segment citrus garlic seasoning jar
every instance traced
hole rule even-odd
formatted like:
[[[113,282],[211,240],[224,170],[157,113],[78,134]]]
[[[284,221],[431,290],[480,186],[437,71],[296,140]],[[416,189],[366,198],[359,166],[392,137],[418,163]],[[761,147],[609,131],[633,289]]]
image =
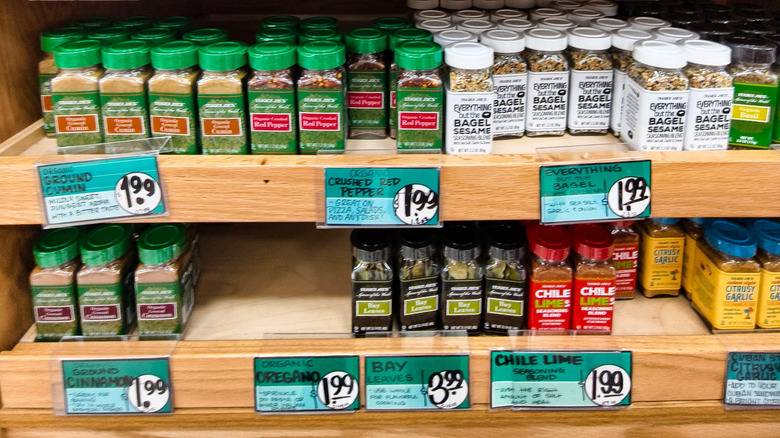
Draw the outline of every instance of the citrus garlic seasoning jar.
[[[47,136],[54,136],[55,132],[54,120],[51,91],[51,79],[57,74],[57,67],[54,60],[54,56],[53,52],[56,47],[67,42],[76,41],[84,38],[84,32],[82,28],[78,27],[67,27],[45,32],[40,35],[41,49],[43,53],[43,58],[39,63],[39,87],[44,126],[44,131]]]
[[[445,135],[446,153],[451,154],[488,154],[492,152],[493,82],[490,70],[494,60],[493,49],[478,43],[464,42],[450,45],[445,50],[445,63],[450,68],[445,99],[446,107],[445,119],[446,127]]]
[[[683,256],[683,263],[681,283],[687,298],[691,299],[691,295],[693,290],[693,274],[695,267],[696,259],[698,256],[698,243],[704,233],[704,218],[694,218],[684,219],[681,224],[685,234],[685,240]]]
[[[494,50],[494,62],[490,69],[493,75],[494,87],[494,102],[492,124],[494,138],[522,137],[525,130],[525,122],[527,87],[527,64],[521,53],[525,50],[525,40],[522,34],[507,30],[492,30],[481,34],[480,42]]]
[[[526,32],[526,58],[529,70],[528,77],[528,109],[526,117],[526,136],[561,136],[565,133],[567,110],[567,95],[569,87],[569,64],[563,52],[567,46],[567,35],[554,29],[532,29]]]
[[[756,319],[757,326],[763,328],[780,328],[780,224],[771,220],[760,219],[752,224],[752,232],[756,237],[758,244],[757,259],[762,267]]]
[[[535,225],[528,229],[527,235],[531,258],[529,265],[529,290],[527,324],[529,330],[561,332],[569,329],[571,324],[573,270],[568,260],[571,244],[571,239],[565,228],[558,226]]]
[[[613,64],[607,51],[610,47],[611,41],[610,35],[599,29],[585,27],[572,29],[567,32],[569,48],[567,54],[569,58],[571,70],[567,126],[571,134],[604,134],[608,132],[611,110],[613,83]]]
[[[681,276],[683,264],[684,233],[676,218],[651,218],[638,223],[637,227],[640,235],[639,283],[645,296],[650,298],[661,295],[675,296],[679,295],[681,284]]]
[[[572,263],[574,267],[573,302],[572,311],[572,330],[578,330],[611,333],[616,287],[616,273],[612,258],[613,248],[613,238],[610,232],[604,226],[597,224],[579,224],[571,228],[574,254]]]

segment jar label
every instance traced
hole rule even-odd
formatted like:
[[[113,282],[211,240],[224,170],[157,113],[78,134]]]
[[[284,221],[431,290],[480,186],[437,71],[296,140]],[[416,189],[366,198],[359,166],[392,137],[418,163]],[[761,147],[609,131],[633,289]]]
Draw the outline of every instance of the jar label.
[[[78,298],[81,320],[81,327],[83,335],[124,335],[135,320],[135,308],[132,304],[134,300],[134,270],[129,268],[132,263],[125,263],[118,283],[108,284],[77,284]]]
[[[621,123],[620,127],[622,139],[634,149],[642,151],[677,151],[682,150],[685,130],[685,121],[688,107],[689,91],[650,91],[639,85],[632,78],[627,77],[625,84]]]
[[[697,242],[690,234],[686,233],[684,241],[683,264],[681,280],[681,284],[687,295],[690,299],[694,286],[693,279],[693,273],[697,257],[698,257],[698,246]]]
[[[768,149],[772,139],[772,129],[776,108],[778,84],[734,83],[734,96],[731,114],[732,118],[729,136],[729,144],[739,146],[763,149]]]
[[[295,154],[297,150],[297,122],[294,90],[264,90],[250,89],[248,93],[250,118],[251,153],[256,154]]]
[[[110,142],[132,140],[149,136],[148,107],[146,95],[142,92],[134,93],[111,93],[101,92],[100,97],[105,129],[105,141]]]
[[[486,330],[496,331],[519,330],[523,328],[524,318],[524,305],[526,290],[526,281],[520,281],[504,279],[500,279],[485,277],[485,309],[486,307],[484,326]]]
[[[245,125],[246,121],[246,110],[244,96],[235,94],[220,95],[199,94],[198,98],[199,114],[202,139],[202,155],[221,154],[243,155],[248,153],[248,148]]]
[[[612,321],[616,287],[615,278],[600,278],[574,277],[574,300],[572,314],[572,330],[601,331],[611,332]]]
[[[567,96],[569,84],[569,72],[528,72],[528,113],[526,119],[526,130],[535,132],[550,131],[562,131],[566,129],[567,106]]]
[[[172,154],[198,154],[198,132],[195,115],[196,105],[194,93],[181,94],[149,92],[149,106],[152,136],[171,136]]]
[[[568,117],[568,127],[572,130],[608,130],[612,104],[613,76],[613,70],[593,71],[572,70],[571,74],[569,110]]]
[[[493,92],[453,92],[448,88],[446,92],[446,113],[445,117],[446,127],[445,141],[447,154],[488,154],[492,152],[493,133],[492,124],[494,96]]]
[[[349,126],[353,128],[378,130],[384,132],[387,125],[387,114],[385,100],[387,89],[387,71],[383,70],[349,70],[348,75],[348,112]]]
[[[420,329],[435,328],[437,324],[439,305],[440,288],[439,277],[429,277],[410,280],[400,280],[400,297],[403,304],[400,319],[401,330],[415,330]]]
[[[392,281],[352,281],[352,296],[353,312],[352,319],[353,333],[360,333],[372,331],[389,331],[392,327]]]
[[[572,289],[572,280],[537,281],[531,276],[528,306],[528,330],[553,331],[569,330],[571,323]]]
[[[734,92],[734,87],[723,88],[703,89],[691,88],[689,101],[684,144],[684,150],[724,150],[728,148],[732,103]]]
[[[641,234],[640,267],[640,283],[643,289],[650,291],[662,290],[664,291],[679,290],[681,286],[681,276],[683,263],[684,237],[660,238],[651,238],[643,230]]]
[[[345,145],[346,130],[345,121],[346,114],[344,106],[345,98],[345,92],[343,88],[335,89],[302,89],[298,88],[298,103],[300,134],[299,142],[301,153],[308,154],[315,153],[320,150],[343,150]]]
[[[136,287],[136,293],[138,329],[140,335],[157,334],[170,334],[181,333],[183,322],[179,311],[182,307],[182,297],[178,282],[146,283],[137,282]]]
[[[443,330],[459,330],[478,331],[481,327],[483,292],[483,283],[481,277],[480,279],[462,280],[442,280],[443,307],[444,311],[442,316]]]
[[[766,328],[780,328],[780,273],[772,272],[762,269],[760,280],[760,291],[758,297],[758,308],[756,318],[756,322],[759,327]]]
[[[75,315],[76,298],[75,293],[75,285],[72,283],[67,285],[47,286],[31,286],[32,292],[32,299],[36,324],[37,338],[43,340],[57,340],[64,336],[78,335],[78,322]]]
[[[398,118],[397,149],[425,149],[440,150],[442,146],[442,132],[441,123],[443,111],[443,89],[439,87],[421,89],[409,88],[400,88],[397,93],[397,105]]]
[[[100,114],[99,94],[97,90],[82,92],[52,92],[52,98],[54,113],[54,120],[58,146],[63,147],[96,144],[103,142],[102,121]]]
[[[612,103],[610,119],[610,128],[616,135],[620,133],[621,125],[621,119],[624,100],[625,85],[627,74],[615,68],[614,73],[613,82]]]
[[[397,100],[397,80],[394,76],[392,66],[388,76],[389,103],[388,114],[388,126],[392,134],[397,128],[398,123]]]
[[[53,109],[53,105],[51,93],[51,79],[56,75],[52,74],[47,74],[41,73],[39,76],[39,88],[43,118],[43,122],[44,132],[47,134],[53,134],[55,131]]]
[[[636,283],[639,252],[639,246],[636,244],[615,244],[613,254],[613,260],[616,273],[616,298],[633,298],[634,292],[636,288]]]
[[[494,84],[493,132],[495,136],[506,135],[519,135],[525,132],[525,121],[528,75],[524,73],[522,74],[505,74],[493,76]]]

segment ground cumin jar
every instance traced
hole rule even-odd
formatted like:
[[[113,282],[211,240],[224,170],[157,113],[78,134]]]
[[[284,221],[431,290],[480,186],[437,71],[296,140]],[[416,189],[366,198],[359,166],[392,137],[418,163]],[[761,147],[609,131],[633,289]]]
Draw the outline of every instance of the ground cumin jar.
[[[757,258],[762,267],[756,319],[757,326],[763,328],[780,328],[780,223],[765,219],[760,219],[753,223],[751,229],[756,237],[758,244]]]
[[[564,331],[569,329],[571,325],[573,270],[568,260],[571,244],[571,239],[565,228],[558,226],[534,225],[527,230],[528,243],[531,254],[528,272],[530,281],[529,290],[527,322],[529,330],[550,331]]]
[[[653,297],[663,295],[676,296],[680,293],[684,243],[684,233],[676,218],[651,218],[638,223],[637,227],[640,235],[639,281],[643,294],[648,297]]]
[[[639,254],[639,234],[631,228],[635,221],[618,221],[611,224],[611,233],[614,241],[613,262],[616,272],[616,299],[632,299],[636,293],[637,273]]]
[[[103,48],[102,59],[105,72],[99,83],[101,107],[105,133],[104,138],[105,142],[114,142],[146,138],[150,137],[149,122],[149,113],[147,97],[148,80],[151,75],[149,45],[142,41],[125,41]]]
[[[612,327],[613,312],[616,288],[616,272],[612,258],[613,250],[613,238],[610,232],[606,227],[596,224],[582,224],[571,227],[573,253],[572,262],[574,269],[572,320],[571,326],[572,330],[578,330],[600,332],[610,332]]]
[[[44,131],[47,136],[54,136],[55,132],[54,119],[51,91],[51,79],[57,74],[57,67],[54,60],[54,48],[60,45],[68,42],[80,40],[84,38],[84,30],[79,27],[66,27],[41,33],[40,37],[41,47],[43,54],[43,59],[38,63],[39,71],[39,87],[43,117],[43,123]]]

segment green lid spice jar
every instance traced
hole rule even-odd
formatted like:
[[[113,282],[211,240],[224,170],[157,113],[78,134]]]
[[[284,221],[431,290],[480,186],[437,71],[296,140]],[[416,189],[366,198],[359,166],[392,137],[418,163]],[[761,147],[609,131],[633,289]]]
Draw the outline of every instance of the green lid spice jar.
[[[619,136],[624,96],[625,86],[628,68],[634,61],[632,54],[634,44],[639,41],[656,39],[651,33],[645,31],[634,29],[621,29],[612,30],[612,47],[610,53],[612,58],[613,70],[614,74],[613,81],[612,103],[610,119],[610,129],[613,135]]]
[[[346,89],[344,64],[346,60],[345,49],[341,43],[330,41],[314,41],[298,47],[298,64],[302,70],[297,85],[297,96],[300,126],[299,131],[299,149],[302,154],[314,154],[321,150],[343,150],[345,146],[346,128],[347,124],[345,107]]]
[[[392,241],[392,236],[388,230],[376,229],[354,229],[350,236],[352,248],[352,327],[353,333],[361,333],[383,331],[391,331],[393,322],[393,273],[390,263],[390,252]]]
[[[528,86],[528,109],[526,117],[526,136],[560,136],[564,134],[566,126],[567,110],[567,95],[569,88],[569,64],[563,52],[567,46],[567,35],[555,29],[531,29],[526,32],[526,57],[529,69]]]
[[[203,72],[197,83],[198,111],[202,137],[202,153],[207,155],[216,154],[242,155],[248,153],[248,146],[246,124],[246,100],[245,95],[246,79],[247,45],[241,42],[227,41],[212,44],[199,49],[199,62]]]
[[[339,20],[335,18],[326,16],[316,16],[314,17],[310,17],[300,21],[298,25],[302,32],[309,29],[320,28],[324,28],[337,29],[339,26]]]
[[[300,45],[313,41],[332,41],[342,43],[344,42],[344,35],[336,29],[328,28],[314,28],[302,31],[298,36],[298,40]]]
[[[182,35],[188,32],[192,29],[193,25],[193,21],[191,18],[183,16],[172,16],[160,20],[154,23],[154,27],[159,28],[163,28],[172,30],[178,35]]]
[[[522,34],[514,31],[498,29],[485,32],[480,36],[480,42],[494,50],[494,61],[490,69],[493,76],[494,86],[494,103],[492,125],[494,138],[522,137],[525,130],[525,122],[527,87],[527,65],[522,53],[525,48],[525,40]]]
[[[257,44],[248,49],[249,63],[254,73],[247,83],[251,150],[252,154],[295,154],[297,150],[297,115],[296,111],[294,69],[296,62],[296,49],[294,45],[281,41],[274,41]]]
[[[29,277],[32,291],[32,300],[36,325],[37,341],[56,341],[65,336],[74,336],[79,334],[79,328],[75,282],[75,274],[80,265],[79,250],[81,231],[73,226],[45,231],[39,238],[33,248],[36,265]]]
[[[485,307],[484,328],[487,332],[506,334],[512,330],[521,330],[524,326],[525,314],[524,310],[527,290],[527,273],[524,262],[526,250],[525,232],[519,224],[511,222],[488,225],[486,234],[487,244],[487,260],[485,264]]]
[[[204,28],[191,31],[183,34],[182,39],[185,41],[192,41],[200,46],[204,46],[218,42],[228,41],[228,34],[225,30],[217,28]]]
[[[298,17],[287,15],[277,15],[264,18],[261,23],[261,29],[276,28],[288,28],[297,30],[300,20]]]
[[[411,27],[411,23],[407,20],[403,18],[397,17],[381,17],[371,21],[370,25],[374,28],[379,29],[383,31],[388,34],[394,31],[399,29]]]
[[[441,32],[447,30],[456,30],[456,25],[450,21],[446,20],[426,20],[416,24],[416,28],[422,29],[435,33]]]
[[[442,297],[441,301],[443,330],[465,330],[472,334],[478,334],[482,327],[482,305],[484,298],[483,280],[484,272],[484,267],[481,260],[481,240],[476,227],[469,223],[446,223],[442,233],[442,240],[444,261],[442,271]]]
[[[402,151],[409,150],[419,150],[440,151],[442,147],[443,85],[439,70],[442,60],[442,49],[438,44],[427,41],[409,41],[396,46],[395,61],[400,69],[397,76],[397,149]]]
[[[392,32],[388,38],[389,52],[388,50],[390,67],[388,73],[388,99],[389,103],[388,120],[389,136],[394,139],[397,139],[397,124],[398,120],[397,103],[397,89],[398,83],[397,79],[400,69],[395,61],[395,51],[400,44],[409,41],[432,41],[433,38],[432,31],[420,28],[403,28]]]
[[[152,27],[153,21],[150,17],[144,16],[130,16],[117,21],[115,25],[124,27],[128,29],[132,32],[135,32]]]
[[[154,73],[148,82],[148,92],[151,132],[153,137],[171,136],[172,154],[198,154],[200,133],[198,127],[196,92],[196,84],[200,70],[198,66],[198,45],[188,41],[174,41],[154,47],[151,51],[151,61],[154,68]]]
[[[150,137],[147,96],[147,81],[151,75],[149,47],[147,43],[142,41],[125,41],[103,48],[102,57],[105,73],[99,83],[101,107],[105,132],[104,142],[114,142]]]
[[[141,30],[132,35],[131,39],[145,41],[152,47],[168,42],[173,41],[178,39],[178,35],[176,31],[172,29],[160,28],[155,27]]]
[[[603,31],[595,28],[584,27],[571,29],[567,32],[569,50],[567,52],[571,66],[570,77],[570,88],[567,121],[567,126],[571,134],[607,134],[610,120],[613,84],[613,66],[611,58],[607,51],[611,45],[610,35]]]
[[[195,266],[192,255],[192,244],[186,240],[186,227],[181,224],[160,224],[152,226],[142,233],[138,240],[138,257],[140,262],[135,270],[135,296],[139,335],[161,335],[182,333],[191,314],[194,305],[195,275]]]
[[[54,48],[65,43],[79,40],[84,38],[84,30],[79,27],[67,27],[41,33],[40,37],[41,49],[43,53],[43,57],[38,65],[39,79],[39,87],[43,119],[43,123],[44,131],[47,136],[53,136],[55,132],[53,109],[51,91],[51,79],[57,74],[57,67],[54,60]]]
[[[348,138],[385,138],[387,134],[387,107],[386,103],[387,85],[387,67],[384,57],[384,53],[387,48],[387,37],[382,30],[374,28],[362,28],[354,30],[346,35],[347,64],[348,80],[347,87],[348,91],[347,100],[349,127]]]
[[[63,44],[54,48],[55,62],[60,70],[51,81],[52,99],[53,110],[58,147],[64,147],[95,144],[103,142],[103,134],[98,85],[99,80],[103,73],[101,65],[101,42],[93,40],[81,40]]]
[[[293,45],[297,45],[298,39],[298,33],[297,28],[279,27],[271,27],[267,28],[264,28],[257,32],[255,36],[256,42],[259,43],[274,41],[282,41]]]
[[[109,46],[116,43],[129,40],[131,37],[131,32],[128,28],[120,26],[114,26],[110,27],[102,28],[92,31],[88,36],[89,39],[98,40],[105,46]]]
[[[83,265],[76,275],[82,332],[85,336],[127,335],[134,321],[135,313],[133,275],[136,264],[136,251],[131,247],[132,227],[124,224],[110,224],[98,226],[89,231],[81,243],[81,257]]]
[[[77,20],[73,24],[73,26],[82,28],[85,32],[89,32],[106,27],[112,26],[112,21],[110,18],[97,16],[98,17],[89,17]]]
[[[420,229],[401,230],[397,235],[398,247],[398,267],[397,273],[400,287],[399,314],[401,331],[429,329],[436,329],[438,325],[438,316],[440,292],[440,275],[441,267],[437,261],[434,234],[428,230]]]

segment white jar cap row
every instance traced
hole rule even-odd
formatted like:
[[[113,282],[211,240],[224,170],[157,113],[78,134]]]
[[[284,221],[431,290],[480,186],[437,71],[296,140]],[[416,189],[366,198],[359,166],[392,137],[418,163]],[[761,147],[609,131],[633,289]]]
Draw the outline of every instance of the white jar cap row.
[[[494,62],[494,52],[492,48],[482,44],[474,42],[459,42],[447,46],[444,50],[444,60],[447,65],[454,68],[469,69],[486,69],[492,66]]]
[[[500,9],[490,13],[490,20],[493,22],[498,22],[505,19],[516,18],[525,19],[529,16],[525,12],[513,9]]]
[[[444,9],[453,10],[464,10],[468,9],[472,7],[472,0],[440,0],[440,7]]]
[[[562,12],[556,9],[550,8],[538,8],[530,11],[529,16],[531,21],[537,22],[542,19],[552,17],[565,17],[565,13]]]
[[[636,61],[649,66],[658,68],[677,69],[684,67],[687,63],[688,58],[685,51],[678,45],[662,41],[654,40],[646,40],[635,43],[633,50],[632,56]]]
[[[682,40],[695,39],[700,39],[700,35],[698,33],[685,29],[670,27],[664,27],[662,28],[654,29],[652,32],[656,39],[667,42],[675,43]]]
[[[484,32],[480,36],[480,43],[492,48],[495,53],[517,53],[525,50],[525,36],[521,33],[510,30],[497,29]]]
[[[504,7],[504,0],[472,0],[472,7],[479,9],[486,10],[496,10],[500,9]]]
[[[605,31],[610,32],[614,30],[630,28],[627,22],[623,20],[607,17],[594,19],[589,23],[590,27],[596,28]]]
[[[612,32],[612,46],[618,49],[626,51],[632,51],[635,44],[639,41],[651,40],[655,39],[655,36],[648,32],[643,30],[630,28],[626,29],[619,29]]]
[[[478,35],[483,32],[489,30],[497,28],[497,25],[487,20],[467,20],[457,24],[457,29],[465,30],[473,33]]]
[[[536,0],[505,0],[505,7],[519,9],[533,9],[536,5]]]
[[[430,9],[434,9],[439,7],[439,0],[407,0],[407,7],[411,9],[421,10]]]
[[[456,29],[456,25],[450,21],[444,20],[426,20],[416,24],[417,29],[418,28],[427,30],[434,34],[443,31],[452,29]]]
[[[652,30],[657,28],[666,27],[671,27],[671,23],[665,20],[653,17],[631,17],[627,19],[627,23],[633,28],[641,30]]]
[[[537,28],[526,31],[526,47],[530,49],[541,51],[561,51],[567,49],[567,37],[565,33],[554,29],[540,28]]]
[[[536,27],[534,23],[526,19],[505,19],[497,23],[499,29],[511,30],[516,31],[524,31]]]
[[[583,7],[601,12],[604,16],[609,17],[615,17],[618,13],[618,4],[614,2],[606,0],[591,0],[584,3]]]
[[[474,33],[462,30],[453,29],[440,32],[433,35],[434,42],[446,48],[449,45],[460,42],[478,42],[478,37]]]
[[[590,9],[582,8],[578,8],[568,13],[566,17],[576,23],[580,26],[588,26],[592,20],[605,17],[603,13]]]
[[[440,20],[445,20],[450,21],[451,18],[449,13],[440,10],[434,9],[427,9],[423,10],[419,10],[413,14],[413,19],[415,23],[418,23],[427,20],[433,20],[431,19]]]
[[[562,17],[549,17],[541,20],[537,23],[538,27],[540,28],[557,29],[555,30],[565,31],[577,27],[576,23],[566,18]]]
[[[580,8],[582,4],[580,1],[568,0],[556,0],[552,6],[553,8],[563,12],[569,12],[574,10]]]
[[[489,20],[489,14],[485,12],[471,9],[456,11],[451,17],[451,21],[457,24],[464,21],[468,20],[477,19]]]
[[[698,64],[713,66],[725,66],[731,63],[731,48],[723,44],[707,40],[691,39],[679,41],[677,45],[685,51],[688,62]]]
[[[610,48],[611,44],[611,35],[602,30],[589,27],[581,27],[568,30],[567,33],[567,42],[569,47],[587,50],[606,50]]]

